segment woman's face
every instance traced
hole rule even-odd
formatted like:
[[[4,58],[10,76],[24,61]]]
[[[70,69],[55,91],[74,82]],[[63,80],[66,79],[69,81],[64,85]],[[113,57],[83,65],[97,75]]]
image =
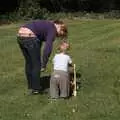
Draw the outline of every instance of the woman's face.
[[[63,36],[64,32],[62,29],[61,25],[57,25],[57,36],[60,37],[58,36]]]

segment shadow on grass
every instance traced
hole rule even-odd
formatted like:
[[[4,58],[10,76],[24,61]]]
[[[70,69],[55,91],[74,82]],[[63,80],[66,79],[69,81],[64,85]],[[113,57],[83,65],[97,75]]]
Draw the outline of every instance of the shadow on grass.
[[[81,87],[81,76],[82,76],[80,72],[76,72],[76,90],[78,91]],[[74,73],[70,73],[70,81],[73,81],[74,79]],[[74,86],[73,88],[71,84],[70,87],[70,96],[72,96],[73,90]]]
[[[45,93],[49,93],[50,83],[50,77],[52,76],[48,75],[44,75],[46,76],[43,76],[39,79],[41,79],[41,85],[43,88],[43,92]]]

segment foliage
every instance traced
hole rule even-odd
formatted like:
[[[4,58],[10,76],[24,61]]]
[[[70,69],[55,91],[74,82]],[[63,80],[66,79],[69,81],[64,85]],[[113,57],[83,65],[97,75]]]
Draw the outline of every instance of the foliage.
[[[118,0],[38,0],[41,6],[42,6],[52,12],[76,12],[80,11],[95,12],[107,12],[113,10],[120,10],[120,1]]]
[[[7,23],[20,20],[24,20],[43,19],[59,19],[63,18],[68,19],[77,19],[81,18],[90,19],[107,19],[105,18],[119,19],[120,17],[120,1],[116,0],[105,0],[107,1],[101,0],[61,0],[16,0],[16,6],[14,5],[6,10],[6,12],[1,13],[0,16],[0,24],[5,23]],[[4,11],[6,7],[2,6],[0,9],[4,8]],[[10,4],[11,5],[13,2],[10,3]],[[12,9],[12,13],[11,11],[11,8]],[[9,2],[6,3],[9,4]]]
[[[120,10],[120,1],[118,0],[14,0],[10,1],[2,1],[2,3],[0,5],[0,12],[4,12],[2,13],[16,11],[16,9],[21,9],[21,6],[26,15],[29,11],[26,10],[30,10],[33,9],[31,8],[38,9],[35,7],[42,8],[40,9],[44,8],[50,11],[51,12],[76,12],[80,11],[95,12],[107,12],[113,10]],[[21,5],[22,3],[22,7]],[[26,12],[24,11],[28,11]],[[22,14],[24,14],[23,12]],[[32,14],[31,12],[30,14]]]
[[[37,1],[29,0],[26,1],[22,0],[20,4],[20,6],[17,12],[19,17],[21,18],[22,17],[24,19],[39,19],[37,18],[42,19],[46,19],[48,14],[49,14],[49,13],[46,8],[41,8],[38,2]]]

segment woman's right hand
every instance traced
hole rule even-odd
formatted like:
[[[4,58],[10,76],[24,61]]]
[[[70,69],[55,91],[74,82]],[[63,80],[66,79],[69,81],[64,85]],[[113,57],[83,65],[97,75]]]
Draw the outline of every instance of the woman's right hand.
[[[41,72],[44,72],[45,70],[45,68],[41,68]]]

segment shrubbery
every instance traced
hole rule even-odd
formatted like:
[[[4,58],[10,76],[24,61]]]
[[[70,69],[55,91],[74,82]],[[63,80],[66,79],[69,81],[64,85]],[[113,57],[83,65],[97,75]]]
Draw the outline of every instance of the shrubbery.
[[[55,13],[51,13],[46,9],[34,9],[31,7],[29,8],[28,9],[29,12],[28,13],[26,9],[25,11],[24,8],[19,9],[19,12],[9,13],[4,15],[0,15],[0,24],[6,24],[17,21],[31,20],[38,19],[50,19],[48,20],[57,19],[120,19],[120,11],[114,11],[102,13],[96,13],[90,12],[92,13],[84,12],[79,12],[67,13],[63,12]]]
[[[47,19],[47,17],[49,13],[49,11],[45,8],[41,8],[39,4],[38,3],[31,0],[29,1],[26,2],[28,3],[24,3],[24,1],[22,2],[21,3],[19,8],[17,12],[17,17],[24,20],[31,19]]]
[[[10,12],[2,14],[0,12],[0,24],[11,23],[11,22],[28,20],[39,19],[120,19],[120,6],[119,4],[120,2],[117,0],[116,1],[115,3],[114,0],[105,1],[103,0],[94,1],[96,0],[59,0],[60,1],[56,0],[18,0],[19,3],[16,3],[19,5],[14,6],[14,12]],[[9,11],[8,8],[7,10]],[[99,12],[101,11],[102,13]]]
[[[45,8],[41,8],[38,2],[34,2],[33,0],[27,0],[27,3],[23,1],[20,5],[18,9],[11,13],[7,13],[3,15],[0,15],[0,24],[6,24],[17,21],[31,20],[38,19],[50,19],[48,20],[57,19],[120,19],[120,10],[113,10],[109,12],[100,13],[88,12],[85,11],[81,12],[58,12],[60,13],[56,12],[52,13]]]

